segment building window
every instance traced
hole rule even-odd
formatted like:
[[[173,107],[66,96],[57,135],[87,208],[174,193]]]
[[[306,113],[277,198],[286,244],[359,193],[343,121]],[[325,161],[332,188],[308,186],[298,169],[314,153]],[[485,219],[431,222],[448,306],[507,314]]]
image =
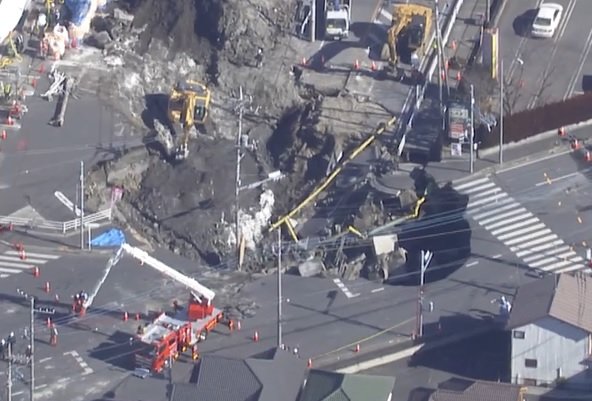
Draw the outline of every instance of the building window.
[[[537,368],[538,363],[536,359],[527,359],[529,358],[525,359],[525,367],[532,368]]]
[[[514,330],[513,333],[513,337],[516,339],[524,339],[525,337],[525,333],[524,331]]]

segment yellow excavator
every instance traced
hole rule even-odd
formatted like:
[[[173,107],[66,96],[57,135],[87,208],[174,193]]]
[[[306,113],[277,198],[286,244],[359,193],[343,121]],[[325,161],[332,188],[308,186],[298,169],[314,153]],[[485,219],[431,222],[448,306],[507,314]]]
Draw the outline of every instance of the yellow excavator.
[[[423,5],[413,4],[395,4],[393,8],[391,26],[388,31],[386,40],[381,53],[381,59],[389,62],[389,67],[398,71],[404,70],[403,64],[411,65],[414,69],[418,69],[420,60],[425,55],[432,30],[432,25],[433,13],[431,8]]]
[[[178,82],[173,88],[169,96],[168,107],[168,117],[172,125],[180,123],[183,130],[182,136],[176,138],[177,145],[175,155],[175,159],[180,160],[186,159],[189,153],[188,148],[188,143],[190,134],[193,127],[202,126],[206,121],[208,114],[211,98],[211,92],[203,83],[187,80]]]

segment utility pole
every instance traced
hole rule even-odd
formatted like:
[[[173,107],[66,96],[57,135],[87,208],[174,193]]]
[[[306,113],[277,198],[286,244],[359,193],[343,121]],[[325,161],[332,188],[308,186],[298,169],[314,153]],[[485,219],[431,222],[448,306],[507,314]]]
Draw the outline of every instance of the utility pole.
[[[473,174],[474,170],[474,106],[475,102],[474,97],[474,87],[471,83],[470,90],[470,130],[469,134],[470,136],[470,173]]]
[[[235,233],[237,250],[238,270],[241,271],[241,263],[240,252],[241,244],[240,215],[240,198],[241,176],[241,161],[243,156],[242,153],[242,130],[243,106],[243,92],[242,85],[239,89],[239,97],[238,114],[239,114],[237,135],[236,142],[236,168],[235,191]]]
[[[504,64],[503,59],[500,62],[499,80],[500,82],[500,107],[499,130],[499,165],[503,164],[503,152],[504,130],[504,71]]]
[[[485,15],[487,26],[489,26],[490,22],[490,11],[491,7],[490,0],[486,0],[486,15]]]
[[[440,32],[439,17],[439,7],[438,0],[435,0],[435,7],[436,29],[436,36],[435,38],[437,46],[436,51],[437,51],[438,71],[439,100],[441,116],[443,117],[444,106],[443,103],[443,78],[444,72],[442,60],[442,45]]]
[[[30,401],[34,401],[35,377],[35,353],[34,349],[35,333],[35,298],[31,296],[29,299],[30,303],[30,328],[29,332],[30,338]]]
[[[278,232],[278,280],[278,308],[277,312],[278,314],[277,321],[278,319],[277,336],[277,344],[278,348],[281,348],[283,344],[282,335],[282,242],[281,225],[277,230]]]
[[[421,250],[420,281],[418,296],[417,313],[417,326],[416,330],[418,338],[421,338],[423,335],[423,325],[424,297],[424,293],[425,273],[433,257],[433,253],[430,251]]]
[[[9,342],[7,342],[8,356],[8,365],[7,386],[7,399],[8,401],[12,401],[12,344]]]
[[[84,227],[84,163],[82,160],[80,163],[80,249],[84,249],[85,236]]]

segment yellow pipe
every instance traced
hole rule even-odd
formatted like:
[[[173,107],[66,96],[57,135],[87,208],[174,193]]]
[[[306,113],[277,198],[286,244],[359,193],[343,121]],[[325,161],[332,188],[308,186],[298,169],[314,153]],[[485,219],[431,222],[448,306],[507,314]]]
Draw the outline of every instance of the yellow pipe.
[[[365,236],[358,230],[354,227],[350,225],[349,227],[348,225],[348,230],[355,235],[359,236],[361,238],[365,238]]]
[[[285,215],[272,225],[270,229],[272,231],[279,227],[301,210],[307,205],[323,191],[327,188],[342,170],[347,163],[357,156],[371,144],[375,140],[377,136],[385,132],[387,127],[393,126],[396,121],[396,117],[391,117],[386,123],[385,125],[381,124],[370,137],[365,140],[359,147],[354,150],[350,156],[346,159],[326,178],[324,182],[317,187],[309,196],[291,211]]]
[[[289,233],[294,241],[296,242],[298,241],[298,237],[294,229],[294,228],[289,219],[287,220],[286,221],[286,225]]]

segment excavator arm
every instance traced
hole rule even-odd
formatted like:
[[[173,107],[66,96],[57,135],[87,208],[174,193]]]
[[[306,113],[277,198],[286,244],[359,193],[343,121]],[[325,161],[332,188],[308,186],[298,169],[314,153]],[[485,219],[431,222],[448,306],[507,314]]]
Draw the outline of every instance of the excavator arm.
[[[196,280],[181,273],[153,257],[143,250],[124,243],[108,261],[103,276],[84,304],[85,309],[91,306],[102,285],[103,285],[111,270],[125,255],[129,255],[144,265],[147,265],[179,283],[184,285],[196,296],[210,304],[211,304],[215,296],[214,292],[201,284]]]

